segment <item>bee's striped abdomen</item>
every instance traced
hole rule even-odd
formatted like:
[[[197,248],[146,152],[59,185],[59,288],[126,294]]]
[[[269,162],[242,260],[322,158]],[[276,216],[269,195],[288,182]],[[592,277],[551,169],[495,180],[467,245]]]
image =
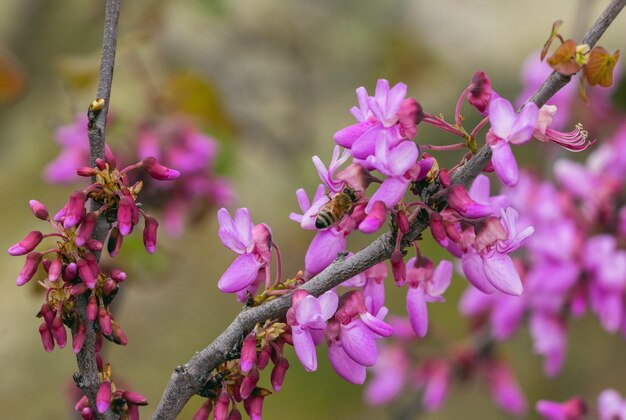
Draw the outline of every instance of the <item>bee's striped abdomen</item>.
[[[332,226],[335,220],[332,214],[328,211],[320,211],[317,215],[315,224],[316,228],[321,229],[323,229]]]

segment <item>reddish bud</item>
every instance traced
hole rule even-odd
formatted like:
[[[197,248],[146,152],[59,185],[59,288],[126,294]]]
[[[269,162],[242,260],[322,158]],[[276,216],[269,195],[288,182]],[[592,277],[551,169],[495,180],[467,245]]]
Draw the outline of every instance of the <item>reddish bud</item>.
[[[49,218],[49,214],[47,209],[44,204],[36,200],[30,200],[29,203],[32,213],[38,218],[42,220],[48,220]]]
[[[51,352],[54,348],[54,340],[51,332],[46,323],[47,322],[43,322],[39,327],[39,331],[41,338],[43,346],[46,352]]]
[[[86,246],[89,250],[96,252],[98,252],[102,250],[103,246],[102,242],[99,241],[95,239],[91,239],[87,241]]]
[[[128,404],[127,406],[127,410],[128,420],[138,420],[140,419],[139,412],[139,407],[136,405],[132,404]]]
[[[83,217],[85,210],[84,206],[86,198],[86,194],[82,191],[74,191],[70,196],[67,209],[63,223],[64,228],[69,228],[75,226],[80,223]]]
[[[103,290],[104,295],[109,296],[118,289],[117,283],[111,278],[108,278],[104,281]]]
[[[248,398],[244,400],[244,407],[251,420],[262,420],[262,414],[263,402],[265,395],[253,395]]]
[[[229,394],[224,386],[215,405],[214,416],[214,420],[226,420],[228,413],[228,409],[230,401]]]
[[[96,169],[89,167],[82,167],[77,169],[77,174],[78,176],[87,177],[92,177],[96,175],[97,173]]]
[[[53,282],[57,280],[61,275],[63,270],[63,265],[61,260],[57,258],[52,261],[49,268],[48,269],[48,279]]]
[[[373,182],[374,178],[366,168],[361,165],[357,163],[352,163],[336,174],[336,178],[345,182],[352,188],[357,191],[363,191]]]
[[[252,332],[247,335],[243,342],[241,353],[240,363],[241,371],[245,373],[249,372],[257,358],[256,341],[256,335]]]
[[[50,328],[51,331],[60,349],[64,348],[67,341],[67,335],[66,331],[61,315],[61,308],[58,308],[56,317],[54,319]]]
[[[66,203],[55,215],[52,219],[56,222],[60,222],[65,216],[67,212],[68,206],[69,203]]]
[[[386,219],[387,210],[385,204],[381,201],[376,201],[372,207],[367,215],[359,225],[359,230],[365,233],[372,233],[378,230],[384,223]]]
[[[143,406],[148,405],[148,402],[146,398],[142,395],[138,393],[130,391],[124,391],[122,395],[122,398],[128,402],[130,404]]]
[[[447,243],[447,238],[444,226],[443,219],[440,214],[432,211],[429,215],[429,221],[431,233],[433,237],[440,245],[445,246]]]
[[[271,381],[273,389],[277,392],[279,392],[282,386],[287,371],[289,367],[289,363],[287,359],[281,356],[278,356],[273,369],[271,373]]]
[[[148,173],[151,177],[157,180],[172,180],[177,178],[180,176],[180,172],[166,167],[162,165],[153,157],[146,157],[142,162],[142,166]]]
[[[392,273],[395,281],[399,286],[403,285],[406,280],[406,268],[403,257],[402,252],[397,247],[393,252],[390,260],[392,269]]]
[[[117,218],[119,231],[122,236],[126,236],[131,233],[133,227],[132,222],[132,200],[126,196],[124,196],[120,199],[117,214]]]
[[[80,225],[76,238],[76,246],[82,246],[89,241],[93,231],[96,224],[97,219],[98,215],[94,212],[90,212],[86,214],[84,219]]]
[[[404,138],[413,139],[417,133],[417,125],[424,119],[424,114],[422,106],[413,98],[406,98],[401,103],[397,113],[398,121],[400,128],[400,132]]]
[[[123,237],[120,233],[118,227],[114,227],[110,233],[107,245],[107,249],[111,257],[115,257],[119,251],[122,245],[123,241]]]
[[[42,258],[42,254],[38,252],[32,252],[27,255],[25,263],[16,280],[16,284],[20,287],[30,281],[35,274],[41,262]]]
[[[39,315],[43,317],[45,321],[49,328],[51,326],[55,316],[55,312],[52,311],[48,303],[43,303],[39,313]]]
[[[227,418],[227,420],[241,420],[242,418],[242,416],[240,412],[234,404]]]
[[[17,243],[11,246],[8,250],[9,255],[16,256],[24,255],[29,253],[34,250],[37,246],[43,239],[43,234],[38,231],[30,231],[24,239]]]
[[[208,420],[210,414],[213,408],[213,404],[212,400],[207,399],[196,412],[193,417],[193,420]]]
[[[45,272],[48,273],[51,265],[52,261],[47,259],[43,259],[42,261],[42,265]]]
[[[85,323],[79,322],[76,330],[72,336],[72,346],[74,353],[79,353],[83,346],[86,336],[86,328]]]
[[[410,224],[407,217],[405,212],[401,210],[397,212],[397,221],[399,230],[404,234],[408,232],[410,228]]]
[[[256,386],[259,380],[259,370],[255,367],[250,370],[247,376],[243,379],[240,389],[240,394],[243,400],[244,399],[248,398]]]
[[[111,383],[108,381],[103,381],[100,385],[96,398],[96,403],[97,411],[102,414],[106,412],[109,407],[111,399]]]
[[[83,395],[76,404],[74,408],[77,411],[82,411],[85,407],[89,407],[89,403],[88,398],[84,395]]]
[[[266,343],[258,355],[257,360],[257,364],[258,368],[262,370],[266,367],[269,362],[272,352],[270,345]]]
[[[111,272],[111,278],[117,282],[120,283],[120,282],[124,282],[127,276],[126,273],[118,269],[112,269]]]
[[[93,289],[97,286],[98,277],[94,275],[92,270],[88,262],[84,258],[79,258],[77,262],[78,269],[78,273],[82,281],[86,284],[88,288]]]
[[[463,186],[458,183],[447,188],[446,193],[448,206],[458,212],[460,215],[469,219],[476,219],[485,217],[490,215],[494,212],[491,206],[477,203],[471,199],[469,195]]]
[[[116,159],[115,156],[112,151],[108,145],[109,144],[105,144],[105,160],[107,164],[108,162],[110,169],[115,169],[117,165]]]
[[[450,186],[451,182],[450,176],[448,170],[446,169],[440,169],[439,172],[439,180],[442,187],[446,188]]]
[[[91,407],[86,407],[81,410],[81,416],[83,419],[84,420],[91,420],[95,419],[95,416]]]
[[[461,235],[454,224],[450,223],[444,223],[444,227],[446,232],[447,237],[451,239],[453,242],[458,243],[461,241]]]
[[[492,96],[492,86],[489,77],[482,71],[476,71],[472,77],[471,83],[468,88],[467,98],[468,102],[478,110],[481,114],[485,113]]]
[[[143,232],[143,240],[146,251],[151,254],[154,254],[156,246],[157,240],[157,234],[158,222],[155,218],[146,215],[144,218],[145,224]]]
[[[93,295],[89,297],[86,310],[86,315],[88,320],[92,322],[97,318],[98,314],[98,305],[97,300],[95,295]]]
[[[119,345],[125,346],[129,343],[127,337],[121,327],[117,323],[113,321],[112,324],[112,336],[114,340],[115,343]]]
[[[110,315],[108,311],[104,306],[100,306],[98,313],[98,323],[100,330],[104,335],[109,336],[112,334],[112,324]]]
[[[97,158],[95,161],[95,163],[98,169],[103,170],[107,169],[106,168],[106,164],[105,160],[101,159],[102,158]]]
[[[413,166],[409,172],[410,177],[414,182],[418,182],[424,179],[429,178],[427,181],[432,183],[432,179],[430,179],[430,176],[434,167],[437,171],[438,165],[434,157],[424,153],[421,160],[420,160]]]
[[[78,271],[77,263],[71,262],[65,268],[63,272],[62,277],[64,281],[68,282],[72,280],[77,277]]]

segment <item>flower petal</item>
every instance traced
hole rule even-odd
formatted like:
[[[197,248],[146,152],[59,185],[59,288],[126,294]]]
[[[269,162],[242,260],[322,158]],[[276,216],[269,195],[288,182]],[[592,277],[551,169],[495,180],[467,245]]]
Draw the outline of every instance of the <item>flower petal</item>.
[[[449,286],[451,282],[452,275],[452,271],[453,267],[451,262],[446,260],[442,260],[437,266],[433,272],[432,279],[427,288],[426,292],[431,296],[439,296],[444,293]]]
[[[256,278],[259,269],[262,265],[256,259],[253,254],[244,254],[237,257],[235,260],[222,276],[218,283],[218,288],[225,293],[233,293],[244,289],[250,285]]]
[[[526,104],[517,116],[511,130],[511,132],[507,140],[514,144],[521,144],[531,139],[533,134],[535,125],[538,117],[538,106],[531,102]]]
[[[373,316],[370,312],[366,312],[360,315],[361,321],[374,333],[382,337],[390,337],[393,333],[393,327],[377,317]]]
[[[317,368],[317,362],[315,346],[313,339],[308,331],[297,326],[292,329],[292,338],[295,352],[306,371],[315,371]]]
[[[493,153],[492,158],[492,163],[496,173],[503,183],[508,186],[515,186],[519,179],[519,172],[518,167],[510,146],[504,141],[499,141],[494,145],[490,145]]]
[[[485,274],[482,258],[475,252],[471,252],[469,253],[464,253],[462,257],[462,268],[465,275],[472,285],[482,292],[489,294],[493,293],[495,290],[494,286],[490,283]]]
[[[511,258],[506,254],[495,252],[493,254],[487,257],[483,257],[483,264],[485,272],[485,275],[494,287],[503,292],[512,295],[521,295],[523,291],[523,288],[520,277],[515,267]]]
[[[326,320],[330,319],[333,316],[337,309],[339,299],[337,295],[334,291],[330,290],[321,295],[318,299],[320,305],[322,318]]]
[[[342,346],[346,353],[356,362],[365,366],[373,366],[376,362],[378,354],[374,334],[359,320],[354,320],[347,325],[341,325],[341,340]]]
[[[370,211],[375,202],[381,201],[390,209],[394,208],[400,201],[402,199],[408,188],[410,183],[405,177],[392,177],[384,180],[380,187],[378,189],[373,195],[366,206],[366,214]]]
[[[314,296],[308,295],[302,300],[298,304],[295,311],[296,313],[296,319],[301,328],[310,323],[314,323],[321,320],[321,309],[320,304]]]
[[[338,254],[346,249],[346,240],[342,232],[338,232],[336,229],[332,228],[317,233],[310,245],[305,256],[305,270],[310,274],[314,275],[319,273],[334,261]]]
[[[338,375],[347,381],[356,384],[362,384],[365,382],[366,374],[366,368],[353,360],[345,351],[339,343],[335,342],[330,345],[328,353],[331,365]]]
[[[489,117],[492,129],[496,136],[501,139],[507,139],[511,133],[512,128],[516,118],[515,110],[509,101],[500,97],[501,98],[491,99],[489,106]]]
[[[425,299],[423,287],[419,286],[420,287],[409,287],[406,297],[406,302],[407,310],[411,324],[415,333],[418,337],[423,337],[426,335],[428,327],[428,314],[426,301]]]

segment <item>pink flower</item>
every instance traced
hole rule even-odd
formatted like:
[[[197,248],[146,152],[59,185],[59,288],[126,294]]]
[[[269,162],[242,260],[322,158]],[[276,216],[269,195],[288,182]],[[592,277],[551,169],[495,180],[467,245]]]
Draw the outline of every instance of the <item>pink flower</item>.
[[[238,292],[245,289],[253,283],[261,269],[268,267],[271,260],[271,252],[268,253],[269,247],[268,243],[271,243],[271,233],[266,225],[261,224],[254,226],[251,221],[248,209],[244,208],[237,209],[234,221],[225,208],[218,210],[218,221],[220,226],[218,234],[224,246],[239,255],[219,280],[218,287],[222,292],[229,293]]]
[[[622,420],[626,419],[626,402],[616,390],[610,389],[605,389],[598,397],[597,403],[599,419],[602,420],[615,420],[617,419]]]
[[[365,398],[368,403],[372,405],[382,405],[390,402],[402,393],[405,388],[406,379],[409,362],[408,356],[403,348],[392,344],[381,348],[377,363],[371,368],[373,373],[373,379],[369,382],[365,391]]]
[[[69,183],[77,181],[79,178],[76,173],[76,168],[82,167],[89,163],[89,142],[87,128],[87,116],[81,113],[71,124],[59,127],[55,131],[54,136],[56,141],[62,148],[61,152],[57,158],[47,165],[44,171],[44,176],[46,180],[52,183]]]
[[[535,138],[543,142],[552,142],[564,148],[575,152],[582,151],[588,148],[594,142],[588,140],[588,132],[584,130],[582,124],[576,124],[575,129],[569,132],[562,132],[550,127],[552,123],[553,119],[557,112],[557,107],[552,105],[543,105],[539,111],[538,117],[533,134]]]
[[[521,416],[526,412],[527,404],[526,399],[508,366],[499,362],[494,362],[489,365],[487,375],[487,381],[492,397],[501,408],[509,413],[517,416]]]
[[[517,184],[519,177],[518,167],[509,144],[521,144],[527,142],[532,136],[538,115],[538,107],[533,103],[528,103],[517,115],[510,102],[503,98],[496,98],[489,103],[489,115],[491,127],[487,135],[487,142],[493,151],[492,163],[497,174],[504,184],[511,186]]]
[[[567,345],[565,324],[560,320],[554,316],[535,312],[530,319],[530,331],[534,344],[534,351],[544,356],[544,370],[547,375],[551,377],[555,376],[561,368],[563,363]]]
[[[441,295],[443,294],[450,284],[452,275],[452,265],[449,261],[443,260],[433,270],[433,265],[431,261],[425,258],[417,259],[413,258],[407,262],[407,281],[409,288],[407,292],[406,303],[410,321],[417,336],[422,338],[426,335],[428,327],[428,318],[427,303],[444,301]]]
[[[578,397],[574,397],[567,401],[562,403],[544,400],[537,401],[536,408],[537,412],[547,420],[582,420],[587,410],[584,401]]]
[[[344,149],[342,154],[339,146],[334,146],[333,155],[328,170],[326,167],[318,156],[314,156],[312,159],[320,178],[329,190],[336,193],[342,191],[345,183],[342,181],[338,181],[334,179],[334,174],[337,170],[351,155],[349,150]]]
[[[292,295],[292,306],[289,310],[287,316],[287,320],[292,330],[292,336],[294,348],[297,356],[307,372],[317,370],[317,359],[315,349],[315,345],[320,343],[323,338],[322,332],[326,326],[326,321],[332,317],[337,309],[339,298],[333,291],[328,291],[318,298],[310,295],[305,291],[299,290]]]

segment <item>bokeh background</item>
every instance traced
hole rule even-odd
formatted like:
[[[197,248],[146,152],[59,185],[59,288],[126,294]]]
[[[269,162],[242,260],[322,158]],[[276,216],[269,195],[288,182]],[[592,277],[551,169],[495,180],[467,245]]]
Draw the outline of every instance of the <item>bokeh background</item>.
[[[283,252],[286,274],[300,270],[311,235],[288,220],[288,213],[297,209],[294,191],[301,186],[311,190],[318,182],[310,157],[317,154],[327,162],[333,150],[332,133],[353,121],[348,110],[355,102],[354,88],[363,85],[372,90],[378,77],[405,83],[428,112],[452,114],[457,97],[476,69],[487,71],[500,95],[514,98],[520,90],[519,70],[526,55],[542,46],[554,19],[566,20],[562,32],[574,35],[584,32],[607,2],[587,0],[527,0],[523,2],[492,0],[419,1],[191,0],[169,1],[123,2],[112,102],[113,115],[122,122],[107,137],[115,149],[134,141],[123,122],[145,117],[150,111],[150,97],[164,95],[221,143],[218,171],[231,178],[237,205],[249,207],[254,221],[269,223]],[[0,184],[3,197],[0,206],[1,246],[8,247],[30,230],[44,228],[31,215],[26,202],[33,197],[45,202],[52,212],[62,206],[72,186],[52,186],[43,181],[42,169],[59,151],[52,138],[53,128],[70,122],[93,98],[99,62],[104,1],[55,0],[1,0],[0,19]],[[215,282],[233,259],[216,236],[215,210],[177,240],[161,236],[156,256],[147,256],[131,248],[118,264],[130,274],[116,313],[131,342],[124,348],[109,346],[108,356],[115,374],[156,404],[173,368],[187,360],[220,333],[241,308],[232,296],[220,295]],[[0,257],[0,418],[59,419],[72,417],[67,392],[76,363],[70,349],[45,353],[41,347],[35,315],[42,299],[35,282],[19,290],[13,283],[23,259]],[[540,398],[563,400],[576,393],[593,398],[607,386],[626,392],[625,340],[605,334],[590,317],[573,323],[565,369],[556,379],[545,379],[525,328],[503,347],[532,406]],[[319,371],[306,374],[290,350],[291,363],[283,391],[265,400],[265,419],[388,418],[394,407],[372,408],[363,403],[362,388],[344,382],[331,370],[321,346]],[[495,419],[506,416],[491,402],[483,383],[454,386],[443,410],[420,418],[445,419],[472,418]],[[466,281],[456,277],[443,305],[432,305],[432,329],[461,340],[467,327],[455,308]],[[626,48],[626,18],[621,15],[600,43],[609,49]],[[403,293],[389,285],[390,310],[403,313]],[[525,158],[530,165],[541,166],[538,150],[528,147]],[[442,140],[434,131],[424,130],[419,140],[434,143]],[[350,238],[349,249],[359,250],[371,237]],[[191,400],[180,418],[190,418],[201,400]],[[437,259],[444,256],[426,239],[424,250]],[[152,405],[141,410],[147,416]]]

